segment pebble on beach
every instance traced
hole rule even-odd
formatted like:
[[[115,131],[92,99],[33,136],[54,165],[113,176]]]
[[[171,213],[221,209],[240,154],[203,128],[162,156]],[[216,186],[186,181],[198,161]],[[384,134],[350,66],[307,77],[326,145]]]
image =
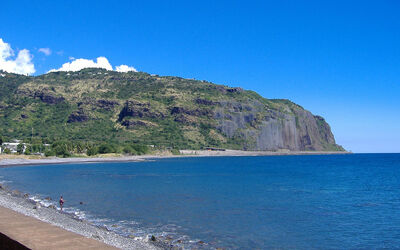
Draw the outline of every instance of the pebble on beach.
[[[13,195],[20,196],[21,194],[22,193],[18,190],[13,190],[12,193]]]

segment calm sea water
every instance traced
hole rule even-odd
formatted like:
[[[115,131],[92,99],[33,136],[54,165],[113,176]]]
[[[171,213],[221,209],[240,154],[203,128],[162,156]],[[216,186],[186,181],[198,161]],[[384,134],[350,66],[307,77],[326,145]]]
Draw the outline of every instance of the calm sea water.
[[[57,200],[62,193],[66,201],[66,210],[77,214],[100,225],[104,225],[125,235],[137,235],[154,234],[166,236],[177,243],[179,238],[187,246],[195,246],[255,249],[355,249],[400,248],[400,154],[354,154],[352,155],[240,157],[192,158],[166,159],[148,162],[54,165],[31,167],[20,167],[0,169],[1,181],[10,181],[8,185],[41,198],[49,196]],[[200,239],[209,245],[199,244]]]

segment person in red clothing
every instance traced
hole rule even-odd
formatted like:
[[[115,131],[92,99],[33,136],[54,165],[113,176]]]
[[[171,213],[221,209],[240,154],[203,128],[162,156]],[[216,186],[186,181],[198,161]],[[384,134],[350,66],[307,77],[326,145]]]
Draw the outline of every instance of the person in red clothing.
[[[62,212],[64,201],[63,196],[61,196],[59,202],[61,210]]]

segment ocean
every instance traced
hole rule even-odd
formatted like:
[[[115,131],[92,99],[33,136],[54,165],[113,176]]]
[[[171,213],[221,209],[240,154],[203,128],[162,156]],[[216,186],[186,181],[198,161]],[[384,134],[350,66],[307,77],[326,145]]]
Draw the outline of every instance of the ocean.
[[[275,156],[174,158],[143,162],[72,164],[14,167],[0,169],[0,181],[11,188],[30,194],[30,198],[46,204],[57,204],[61,194],[65,200],[65,212],[127,236],[144,237],[148,235],[156,235],[177,245],[189,248],[268,249],[400,249],[400,154],[350,154],[346,155]]]

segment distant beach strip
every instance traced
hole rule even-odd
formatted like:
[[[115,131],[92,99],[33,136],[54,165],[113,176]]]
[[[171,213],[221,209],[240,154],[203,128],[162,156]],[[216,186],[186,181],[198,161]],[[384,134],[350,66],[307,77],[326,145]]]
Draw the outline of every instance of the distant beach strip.
[[[6,154],[2,160],[0,157],[0,167],[24,166],[31,165],[61,164],[90,163],[115,162],[130,162],[147,160],[168,158],[187,157],[203,157],[226,156],[268,156],[291,155],[320,155],[343,154],[348,154],[351,152],[343,151],[272,151],[252,151],[230,150],[226,150],[222,151],[218,150],[180,150],[180,155],[150,155],[132,156],[110,157],[93,157],[71,158],[59,158],[55,157],[34,159],[24,158],[7,158]]]

